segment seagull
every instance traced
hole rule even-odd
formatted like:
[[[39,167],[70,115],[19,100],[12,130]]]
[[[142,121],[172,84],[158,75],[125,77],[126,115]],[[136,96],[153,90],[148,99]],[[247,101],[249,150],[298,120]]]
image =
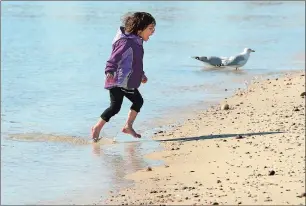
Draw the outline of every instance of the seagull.
[[[222,65],[222,58],[214,56],[206,57],[208,56],[193,56],[192,58],[196,59],[197,60],[201,61],[212,66],[219,67],[223,66]]]
[[[250,56],[251,51],[252,52],[255,52],[255,50],[249,48],[245,48],[243,52],[235,56],[232,56],[228,58],[224,58],[223,57],[221,66],[233,67],[237,69],[236,70],[240,67],[244,66],[247,62]]]
[[[240,67],[244,66],[247,62],[250,56],[251,51],[252,52],[255,52],[255,50],[249,48],[245,48],[243,52],[235,56],[228,57],[224,57],[210,56],[211,57],[203,56],[193,56],[192,58],[203,62],[209,65],[217,67],[232,67],[236,68],[236,70]]]

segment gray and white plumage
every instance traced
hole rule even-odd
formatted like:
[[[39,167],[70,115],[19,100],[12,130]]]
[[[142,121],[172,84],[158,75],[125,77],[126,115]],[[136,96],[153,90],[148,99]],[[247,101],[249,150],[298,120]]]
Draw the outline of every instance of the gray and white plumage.
[[[191,57],[193,58],[203,62],[209,65],[213,66],[218,67],[222,66],[222,59],[220,57],[212,56],[208,57],[204,56],[193,56],[195,57]]]
[[[249,48],[245,48],[243,52],[235,56],[232,56],[228,58],[223,58],[222,62],[222,66],[233,67],[237,69],[240,67],[244,66],[247,62],[250,56],[251,51],[252,52],[256,52],[254,50]]]
[[[247,62],[250,56],[251,51],[252,52],[256,52],[254,50],[249,48],[245,48],[243,52],[235,56],[228,57],[224,57],[210,56],[211,57],[203,56],[195,56],[191,58],[193,58],[203,62],[209,65],[217,67],[233,67],[237,69],[240,67],[244,66]]]

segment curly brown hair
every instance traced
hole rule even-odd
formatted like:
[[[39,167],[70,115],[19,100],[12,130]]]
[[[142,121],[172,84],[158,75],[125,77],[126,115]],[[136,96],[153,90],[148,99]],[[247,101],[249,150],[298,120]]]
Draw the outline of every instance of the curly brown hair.
[[[150,24],[156,25],[156,22],[154,18],[150,13],[144,12],[129,12],[123,16],[122,21],[123,25],[121,25],[125,28],[125,32],[131,33],[137,35],[138,33],[138,31],[142,31],[146,29]]]

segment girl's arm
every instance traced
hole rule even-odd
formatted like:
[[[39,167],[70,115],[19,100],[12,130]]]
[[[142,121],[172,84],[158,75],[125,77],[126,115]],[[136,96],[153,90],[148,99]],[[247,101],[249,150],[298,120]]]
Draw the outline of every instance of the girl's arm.
[[[113,49],[110,57],[106,64],[105,73],[105,74],[109,73],[114,74],[114,72],[116,72],[118,67],[118,63],[122,60],[122,54],[127,50],[131,47],[130,46],[128,43],[127,39],[120,39],[113,45]]]

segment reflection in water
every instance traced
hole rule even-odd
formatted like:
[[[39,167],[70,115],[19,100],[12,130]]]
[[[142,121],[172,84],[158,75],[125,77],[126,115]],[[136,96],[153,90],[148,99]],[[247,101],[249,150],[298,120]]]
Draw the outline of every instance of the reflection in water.
[[[215,67],[204,67],[200,70],[204,72],[206,71],[209,72],[214,72],[230,74],[241,75],[249,73],[245,70],[241,69],[235,70],[237,69],[223,67],[219,68]]]
[[[125,172],[127,170],[131,170],[135,171],[143,167],[144,165],[144,161],[141,153],[139,153],[141,144],[145,144],[141,142],[130,142],[132,143],[118,144],[117,147],[124,147],[124,153],[123,153],[119,155],[109,154],[104,152],[104,149],[101,144],[92,143],[92,150],[93,154],[99,157],[108,158],[107,162],[111,163],[111,164],[115,163],[119,164],[121,168],[120,169],[121,171],[124,167]],[[115,168],[118,168],[118,165],[111,165]]]
[[[92,144],[92,153],[96,156],[101,158],[107,162],[105,166],[112,172],[109,179],[110,179],[111,190],[119,191],[121,189],[132,184],[132,181],[125,179],[125,176],[130,173],[135,172],[140,169],[145,167],[148,164],[144,160],[142,153],[140,152],[141,148],[141,142],[136,142],[134,143],[119,144],[115,146],[118,147],[123,146],[124,152],[119,154],[116,154],[107,152],[105,146],[104,148],[99,144]],[[102,201],[108,197],[105,195]]]
[[[189,85],[179,85],[174,89],[176,90],[170,89],[164,89],[164,91],[165,95],[174,94],[174,93],[191,92],[214,93],[215,95],[220,94],[220,96],[225,94],[222,93],[226,87],[225,83],[224,78],[220,76],[220,81],[215,81],[211,82],[204,79],[202,83],[201,84]],[[246,76],[250,76],[253,74],[250,71],[241,69],[236,70],[231,68],[225,68],[209,67],[204,66],[206,67],[199,67],[202,69],[193,72],[199,73],[199,75],[203,75],[207,72],[207,75],[228,75],[227,79],[237,78],[237,77],[241,79],[241,82]]]
[[[80,203],[81,204],[91,204],[98,203],[107,198],[110,190],[117,191],[121,188],[133,185],[131,180],[124,179],[126,175],[150,165],[159,165],[160,161],[154,161],[148,160],[143,157],[146,153],[153,152],[157,147],[157,143],[149,139],[133,142],[114,142],[110,139],[103,138],[97,143],[92,143],[88,139],[69,136],[30,133],[28,134],[15,134],[5,140],[15,143],[15,147],[10,148],[6,146],[5,155],[9,152],[14,152],[15,155],[10,155],[10,160],[6,160],[5,174],[17,165],[12,160],[18,159],[22,164],[18,163],[20,167],[25,168],[22,172],[14,175],[15,179],[5,179],[5,185],[21,185],[17,195],[25,197],[19,200],[10,200],[11,203],[36,205],[47,204],[51,205]],[[22,149],[18,149],[17,144],[22,144],[27,146]],[[6,192],[11,192],[10,187],[6,187]],[[37,193],[42,195],[36,197]],[[41,169],[43,164],[45,169]]]

